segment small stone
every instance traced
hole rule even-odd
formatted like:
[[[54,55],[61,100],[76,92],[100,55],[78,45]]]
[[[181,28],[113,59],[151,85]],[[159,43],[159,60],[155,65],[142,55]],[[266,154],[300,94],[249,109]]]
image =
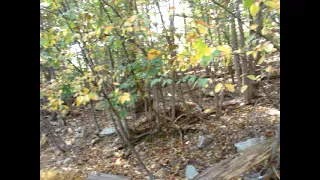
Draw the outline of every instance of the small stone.
[[[77,123],[73,121],[69,123],[74,127],[77,126]]]
[[[84,134],[82,131],[81,133],[77,133],[75,137],[77,138],[81,138],[85,135]]]
[[[63,163],[65,164],[69,164],[73,162],[73,159],[72,158],[68,158],[64,160]]]
[[[111,135],[115,133],[115,128],[107,128],[109,127],[105,128],[99,133],[100,138],[101,137],[103,137],[107,135]]]
[[[61,131],[62,129],[63,128],[58,128],[54,131],[57,133]]]
[[[74,130],[77,132],[81,132],[82,131],[82,127],[79,127]]]
[[[234,144],[234,145],[239,153],[240,152],[241,152],[248,148],[255,146],[255,145],[263,143],[263,141],[266,139],[263,137],[259,138],[252,138],[245,141],[239,142]]]
[[[59,122],[58,122],[53,121],[49,123],[54,126],[59,126]]]
[[[68,128],[67,131],[68,133],[72,133],[74,131],[70,128]]]

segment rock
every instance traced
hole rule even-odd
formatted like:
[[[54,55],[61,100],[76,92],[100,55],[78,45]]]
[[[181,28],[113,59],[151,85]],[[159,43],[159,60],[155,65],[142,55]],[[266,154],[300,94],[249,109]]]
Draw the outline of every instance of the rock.
[[[63,163],[65,164],[69,164],[73,162],[73,159],[72,158],[68,158],[64,160]]]
[[[81,133],[77,133],[75,137],[77,138],[81,138],[85,135],[84,134],[82,131]]]
[[[60,132],[63,128],[58,128],[54,131],[57,133]]]
[[[200,135],[199,139],[198,140],[197,148],[203,148],[209,144],[212,140],[212,137],[207,136],[203,135]]]
[[[82,127],[78,127],[74,130],[77,132],[81,132],[82,131]]]
[[[99,139],[95,138],[96,139],[92,139],[90,143],[90,145],[94,145],[99,142]]]
[[[187,179],[191,179],[195,177],[198,173],[199,174],[195,167],[192,165],[187,165],[185,172],[185,175]]]
[[[166,174],[162,168],[156,172],[155,175],[161,178],[165,177]]]
[[[68,128],[67,131],[68,133],[72,133],[74,131],[70,128]]]
[[[186,140],[190,140],[189,137],[189,135],[184,135],[183,139],[184,138]]]
[[[107,128],[109,127],[105,128],[99,133],[100,138],[101,137],[103,137],[107,135],[111,135],[115,133],[115,128]]]
[[[252,138],[245,141],[242,141],[234,144],[234,145],[239,153],[240,152],[241,152],[248,148],[252,147],[258,144],[262,144],[263,143],[265,139],[264,137],[259,137],[261,138]]]
[[[77,123],[73,121],[69,123],[72,125],[70,126],[76,127],[77,125]]]
[[[59,126],[61,124],[59,122],[55,121],[51,121],[50,124],[54,126]]]

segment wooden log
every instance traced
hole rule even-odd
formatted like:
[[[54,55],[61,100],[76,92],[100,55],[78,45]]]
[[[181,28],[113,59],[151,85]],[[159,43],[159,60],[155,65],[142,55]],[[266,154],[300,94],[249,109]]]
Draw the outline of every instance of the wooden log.
[[[262,143],[247,149],[242,152],[235,155],[214,165],[213,166],[206,169],[195,177],[192,179],[197,180],[229,180],[236,177],[240,176],[243,173],[247,171],[252,167],[256,165],[269,158],[272,147],[275,143],[274,138],[267,140]]]
[[[89,173],[88,178],[88,180],[129,180],[130,178],[122,176],[116,175],[107,174],[101,173],[95,174]]]

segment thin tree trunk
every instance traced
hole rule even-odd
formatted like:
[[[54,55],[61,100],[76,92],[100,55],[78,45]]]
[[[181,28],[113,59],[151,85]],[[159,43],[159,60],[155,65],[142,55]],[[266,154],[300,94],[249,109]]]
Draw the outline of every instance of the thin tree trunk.
[[[159,112],[159,100],[158,91],[156,87],[158,86],[154,86],[154,91],[155,101],[155,105],[156,111],[159,115],[160,110]],[[156,116],[156,128],[159,133],[160,131],[160,120],[158,116]]]
[[[247,104],[252,97],[252,87],[247,77],[248,73],[248,65],[246,57],[246,52],[243,53],[245,54],[241,57],[242,61],[241,66],[243,73],[243,78],[242,76],[243,84],[248,86],[247,90],[243,93],[243,96],[245,104]],[[238,22],[239,32],[239,39],[240,49],[244,50],[245,42],[244,38],[243,25],[241,21],[238,19],[242,19],[241,18],[239,7],[241,0],[237,0],[236,9],[236,14]]]
[[[235,23],[235,19],[232,15],[231,18],[231,32],[232,46],[232,50],[234,51],[238,49],[237,35],[236,30]],[[235,70],[237,81],[237,89],[240,90],[241,88],[241,83],[242,85],[240,76],[241,75],[240,66],[239,56],[238,54],[234,54],[234,62]]]
[[[94,107],[93,106],[92,100],[90,100],[90,104],[91,114],[91,119],[92,119],[96,129],[96,131],[98,134],[101,130],[98,124],[96,116]]]

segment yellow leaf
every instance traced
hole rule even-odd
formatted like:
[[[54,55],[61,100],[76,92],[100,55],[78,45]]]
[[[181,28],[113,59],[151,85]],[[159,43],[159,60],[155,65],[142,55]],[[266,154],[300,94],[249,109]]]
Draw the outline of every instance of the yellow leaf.
[[[112,83],[115,85],[119,85],[119,83],[117,82]]]
[[[99,96],[95,93],[90,93],[89,96],[91,100],[99,100]]]
[[[199,36],[194,32],[190,33],[187,35],[187,42],[190,42],[195,41],[193,40]]]
[[[257,24],[253,24],[248,28],[252,30],[253,30],[257,28],[259,26]]]
[[[120,166],[124,163],[121,161],[121,158],[118,158],[115,163],[115,164]]]
[[[90,90],[88,88],[84,88],[82,89],[83,95],[86,95]]]
[[[84,97],[82,96],[78,96],[75,101],[76,102],[76,106],[79,106],[83,101]]]
[[[94,71],[99,71],[103,69],[103,66],[101,65],[97,65],[99,66],[95,66],[94,69],[93,67]]]
[[[239,49],[232,52],[239,54],[240,52],[241,54],[241,49]]]
[[[224,46],[219,46],[217,47],[220,52],[221,50],[224,54],[226,58],[227,61],[226,64],[227,67],[230,61],[231,55],[230,54],[232,50],[230,46],[228,45],[222,45]]]
[[[208,108],[203,111],[203,113],[209,113],[213,112],[216,108],[215,106],[212,106]]]
[[[273,73],[274,72],[274,68],[273,70],[272,66],[269,66],[264,70],[269,73]]]
[[[259,60],[257,64],[259,65],[264,62],[265,58],[265,56],[262,56]]]
[[[124,93],[122,93],[118,98],[118,102],[120,102],[122,104],[127,101],[130,101],[130,94],[126,92]]]
[[[199,31],[202,36],[207,34],[208,33],[207,28],[201,25],[198,25],[198,27]]]
[[[204,55],[206,56],[210,56],[215,49],[214,48],[206,47],[204,51]]]
[[[89,103],[90,99],[89,94],[84,95],[86,96],[82,96],[84,97],[82,102],[84,106],[88,101]]]
[[[269,1],[265,2],[265,4],[266,5],[271,8],[276,9],[280,9],[280,1],[276,2],[272,1]]]
[[[254,2],[250,7],[250,14],[254,17],[255,17],[259,10],[259,6],[257,6]]]
[[[255,59],[257,56],[257,51],[253,51],[252,54],[252,55]]]
[[[148,51],[148,59],[151,60],[152,60],[161,53],[161,51],[153,49],[152,49]]]
[[[252,80],[256,80],[257,78],[253,75],[249,75],[246,77]]]
[[[235,90],[233,85],[231,84],[225,84],[226,89],[230,92],[234,92],[234,90]]]
[[[195,58],[197,57],[193,56],[190,56],[190,60],[189,58],[190,62],[190,63],[192,66],[196,66],[200,61]]]
[[[253,53],[251,52],[253,51],[247,51],[246,54],[247,56]]]
[[[118,152],[113,153],[115,154],[115,156],[119,158],[123,156],[123,154]]]
[[[215,87],[214,92],[215,90],[215,94],[216,93],[220,92],[223,86],[223,84],[222,83],[218,83]]]
[[[102,84],[103,80],[104,79],[100,79],[97,84],[100,85]]]
[[[109,34],[113,28],[113,26],[107,26],[104,31],[104,34]]]
[[[118,94],[119,92],[119,88],[117,88],[114,90],[115,94]]]
[[[243,85],[241,88],[241,93],[245,92],[247,90],[248,86],[249,85]]]

